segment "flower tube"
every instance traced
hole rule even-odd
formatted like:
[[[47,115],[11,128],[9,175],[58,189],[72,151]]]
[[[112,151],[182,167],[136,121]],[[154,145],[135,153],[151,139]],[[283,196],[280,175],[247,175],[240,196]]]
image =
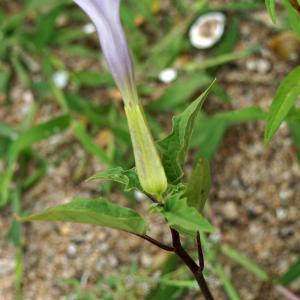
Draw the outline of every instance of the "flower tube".
[[[108,67],[122,95],[124,101],[125,111],[127,118],[133,147],[137,171],[141,185],[146,192],[161,198],[162,193],[167,189],[167,181],[164,169],[159,156],[145,117],[142,106],[139,102],[134,77],[134,71],[130,52],[121,23],[120,16],[120,0],[74,0],[91,19],[95,25],[98,33],[102,50]]]

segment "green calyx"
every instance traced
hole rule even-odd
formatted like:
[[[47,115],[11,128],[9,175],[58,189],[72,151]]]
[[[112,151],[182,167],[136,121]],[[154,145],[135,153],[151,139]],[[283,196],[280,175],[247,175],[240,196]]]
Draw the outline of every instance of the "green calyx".
[[[167,190],[167,180],[163,166],[154,142],[144,114],[142,106],[138,104],[135,105],[125,105],[125,111],[127,118],[133,147],[136,166],[138,175],[142,188],[149,194],[157,196],[158,200],[162,198],[162,194]]]

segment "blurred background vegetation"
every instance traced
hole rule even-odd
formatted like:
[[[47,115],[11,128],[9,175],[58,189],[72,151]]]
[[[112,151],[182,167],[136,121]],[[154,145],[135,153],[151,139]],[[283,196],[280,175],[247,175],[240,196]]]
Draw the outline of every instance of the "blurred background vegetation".
[[[0,0],[0,205],[1,209],[0,298],[5,300],[16,299],[118,299],[198,299],[196,286],[184,269],[174,272],[178,263],[175,258],[163,256],[153,249],[158,264],[147,263],[148,255],[141,266],[138,259],[130,259],[123,266],[120,259],[106,268],[85,270],[87,255],[77,249],[84,240],[72,241],[80,227],[74,228],[37,225],[21,225],[13,218],[52,204],[64,202],[75,194],[101,195],[131,206],[143,206],[142,196],[128,192],[127,200],[121,197],[117,186],[110,184],[87,184],[83,181],[96,171],[112,166],[133,167],[133,160],[130,139],[119,93],[103,62],[94,28],[85,15],[69,0],[55,0],[48,2],[37,0]],[[271,153],[285,149],[281,157],[283,169],[292,174],[285,182],[292,188],[291,206],[299,199],[299,171],[296,157],[300,158],[300,119],[292,115],[287,126],[281,130],[270,150],[263,148],[263,126],[267,109],[281,79],[299,63],[300,42],[291,30],[283,5],[278,5],[278,18],[276,27],[267,14],[264,1],[258,0],[234,1],[122,0],[122,18],[134,59],[138,89],[156,139],[162,138],[170,129],[172,116],[179,112],[217,77],[218,81],[198,120],[192,143],[191,159],[187,165],[188,171],[198,158],[207,158],[212,161],[214,173],[223,172],[227,165],[233,177],[238,177],[239,169],[234,170],[234,161],[226,162],[226,158],[244,150],[237,140],[250,145],[257,142],[261,147],[254,156],[258,163],[277,160]],[[214,190],[211,199],[216,205],[228,200],[233,206],[216,219],[227,236],[232,228],[243,228],[245,235],[233,234],[229,239],[220,235],[207,238],[205,243],[208,265],[208,277],[215,293],[222,299],[298,299],[294,293],[300,292],[299,285],[295,284],[300,275],[299,247],[286,243],[285,254],[289,259],[279,271],[269,266],[280,264],[285,235],[279,235],[277,243],[282,242],[273,260],[265,261],[247,249],[255,246],[247,232],[253,217],[282,204],[263,205],[260,213],[246,205],[247,225],[243,215],[243,204],[231,202],[239,199],[238,190],[249,189],[240,182],[236,188],[234,184],[224,198]],[[224,36],[213,48],[201,51],[192,47],[188,37],[188,29],[198,16],[211,11],[222,11],[227,18]],[[42,266],[37,255],[55,260],[62,256],[62,261],[53,263],[71,269],[66,274],[50,269],[39,277]],[[177,78],[171,83],[161,82],[158,78],[159,72],[171,66],[178,71]],[[114,239],[129,239],[126,234],[108,236],[109,251],[132,253],[130,248],[114,245]],[[82,237],[90,230],[96,230],[94,250],[101,244],[101,231],[84,226]],[[284,220],[284,226],[294,225],[299,215],[299,207],[294,206],[297,211]],[[57,235],[66,236],[62,241],[68,244],[58,254],[59,245],[54,245]],[[267,230],[268,226],[278,226],[277,221],[269,221],[261,217],[262,230]],[[215,189],[228,183],[219,176],[215,181]],[[139,258],[148,247],[140,248],[141,241],[135,250]],[[275,188],[268,195],[276,199],[281,190]],[[240,277],[240,269],[247,269],[247,281]],[[74,254],[80,260],[79,267],[72,266]],[[274,220],[284,214],[284,210],[275,210]],[[246,236],[245,245],[238,250],[241,236]],[[53,251],[46,254],[39,244]],[[272,166],[267,174],[271,175],[277,166]],[[259,267],[255,260],[262,261],[265,267]],[[157,264],[162,265],[162,272],[157,271]],[[253,194],[262,187],[258,183]],[[241,200],[250,203],[251,198]],[[96,251],[97,256],[106,255]],[[262,163],[262,168],[267,168],[267,164]],[[158,229],[157,235],[164,236]],[[230,247],[226,241],[233,241]]]

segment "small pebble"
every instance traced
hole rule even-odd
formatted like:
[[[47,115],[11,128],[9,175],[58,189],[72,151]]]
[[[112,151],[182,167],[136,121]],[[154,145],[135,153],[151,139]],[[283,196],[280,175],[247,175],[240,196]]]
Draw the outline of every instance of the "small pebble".
[[[214,234],[210,234],[209,239],[214,242],[216,243],[220,243],[222,240],[222,236],[218,233],[212,233]]]
[[[112,255],[109,255],[107,258],[109,265],[114,268],[115,267],[118,265],[118,258],[117,260],[116,256]]]
[[[226,219],[230,221],[233,221],[237,219],[239,215],[238,211],[237,206],[234,201],[228,201],[223,207],[223,213]]]
[[[293,195],[293,191],[292,190],[288,190],[284,189],[286,190],[281,190],[279,194],[280,199],[281,203],[281,204],[285,205],[288,204],[289,201]]]
[[[103,252],[101,253],[107,252],[107,251],[109,248],[109,244],[107,243],[102,242],[99,246],[98,249],[99,247],[99,251]]]
[[[253,59],[248,59],[246,62],[246,68],[250,71],[256,71],[256,61]]]
[[[287,215],[287,213],[286,209],[280,208],[279,207],[276,211],[276,215],[277,219],[282,220],[286,219]]]
[[[246,67],[249,71],[256,72],[263,74],[265,74],[269,72],[271,68],[271,64],[268,60],[264,59],[255,59],[251,58],[246,61]]]
[[[24,102],[28,103],[26,104],[31,104],[34,100],[34,96],[32,92],[30,91],[25,91],[23,95],[23,98]]]
[[[153,263],[153,259],[152,258],[149,254],[143,253],[141,256],[141,263],[144,267],[148,267]]]
[[[72,243],[68,245],[67,251],[67,255],[70,257],[75,257],[77,253],[77,248],[76,244]]]
[[[53,74],[52,78],[54,82],[55,85],[60,89],[64,89],[67,85],[69,81],[69,73],[66,71],[62,70]]]
[[[103,269],[106,265],[106,261],[103,259],[102,259],[98,261],[95,266],[96,271],[100,273],[101,272],[103,272]]]
[[[265,59],[259,59],[257,62],[257,69],[258,73],[265,74],[270,71],[271,67],[271,65],[269,61]]]
[[[164,83],[170,83],[174,81],[177,78],[178,74],[176,69],[172,68],[168,68],[161,71],[158,76],[159,80]]]
[[[89,23],[85,25],[84,24],[83,31],[85,34],[92,34],[95,32],[96,32],[96,28],[93,23]]]
[[[191,43],[195,48],[200,49],[206,49],[210,48],[216,44],[220,40],[223,35],[225,29],[226,17],[223,13],[219,12],[211,12],[200,16],[196,21],[191,27],[189,33],[189,38]]]

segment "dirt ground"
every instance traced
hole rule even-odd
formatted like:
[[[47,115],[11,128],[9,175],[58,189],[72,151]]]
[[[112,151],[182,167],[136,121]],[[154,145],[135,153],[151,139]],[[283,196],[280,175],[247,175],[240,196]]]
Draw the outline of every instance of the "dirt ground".
[[[222,232],[221,239],[246,254],[271,274],[277,275],[284,273],[299,256],[300,250],[299,232],[300,228],[300,169],[286,123],[282,125],[278,133],[269,146],[264,146],[263,141],[264,124],[260,121],[236,126],[228,131],[213,162],[213,188],[210,198],[210,204],[217,222]],[[23,234],[26,247],[25,258],[24,300],[43,300],[64,299],[66,289],[61,286],[62,279],[77,278],[86,286],[90,286],[100,277],[106,277],[113,272],[118,271],[135,263],[139,265],[142,273],[160,262],[165,256],[161,251],[143,241],[128,234],[106,229],[83,225],[48,223],[34,223],[23,226]],[[268,108],[280,79],[293,67],[294,63],[279,59],[275,52],[266,47],[268,42],[275,33],[271,31],[269,22],[265,12],[257,12],[250,19],[243,22],[241,28],[241,38],[236,50],[256,42],[262,46],[260,53],[247,59],[223,67],[218,75],[218,79],[226,89],[232,99],[231,104],[221,104],[211,97],[205,107],[210,113],[228,109],[236,109],[253,105],[258,105],[264,109]],[[86,159],[86,155],[81,147],[73,138],[70,132],[65,133],[35,146],[42,155],[54,161],[67,145],[71,145],[72,153],[68,158],[51,167],[47,175],[24,196],[23,203],[28,211],[37,212],[55,204],[66,202],[76,195],[87,196],[95,196],[99,183],[73,182],[72,177],[79,161]],[[0,300],[14,300],[14,247],[6,240],[5,233],[10,226],[11,218],[7,209],[0,212],[1,237],[0,242]],[[281,300],[285,298],[273,288],[257,281],[252,275],[226,260],[227,269],[232,275],[234,284],[239,291],[243,300]],[[26,107],[25,99],[14,102],[15,106],[8,115],[4,108],[0,107],[2,120],[11,122],[16,114]],[[152,230],[152,235],[168,242],[170,238],[167,230],[159,220]],[[89,160],[86,174],[91,174],[103,167],[95,160]],[[117,192],[111,197],[114,202],[128,205],[127,200]],[[225,299],[217,284],[211,279],[214,294],[218,295],[216,299]],[[148,284],[138,285],[132,284],[140,290],[141,297],[150,288]],[[291,287],[295,293],[300,293],[300,285],[298,281]],[[146,210],[147,206],[144,200],[138,205],[141,211]],[[268,68],[259,68],[262,61]],[[153,271],[153,283],[158,279]]]

